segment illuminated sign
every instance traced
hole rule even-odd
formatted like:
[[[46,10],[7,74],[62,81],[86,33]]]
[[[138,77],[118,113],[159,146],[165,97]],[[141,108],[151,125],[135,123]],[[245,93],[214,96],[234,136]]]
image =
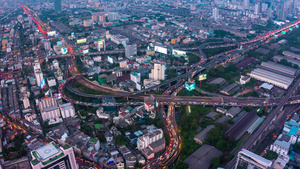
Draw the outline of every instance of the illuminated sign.
[[[104,47],[105,40],[99,40],[98,43],[98,48],[100,48],[100,49]]]
[[[44,88],[45,84],[45,79],[43,79],[43,80],[40,84],[41,88]]]
[[[109,56],[107,56],[107,61],[111,64],[113,64],[113,59]]]
[[[89,49],[85,49],[87,50],[83,50],[83,54],[88,54],[89,53]]]
[[[299,25],[297,25],[294,27],[299,28]]]
[[[84,43],[88,42],[87,41],[85,37],[84,39],[81,39],[77,40],[77,44]]]
[[[207,79],[207,74],[203,74],[199,75],[199,81],[201,81]]]
[[[163,54],[167,54],[167,48],[162,47],[158,46],[154,46],[156,47],[154,48],[156,52],[163,53]]]
[[[49,31],[51,32],[47,32],[47,36],[54,36],[56,33],[56,31]]]
[[[190,84],[190,86],[186,81],[185,84],[185,88],[189,91],[191,91],[195,89],[195,83]]]
[[[63,55],[68,53],[68,49],[66,48],[61,48],[61,52]]]
[[[186,52],[177,50],[173,50],[173,52],[172,52],[174,56],[178,57],[182,56],[180,57],[186,57]]]

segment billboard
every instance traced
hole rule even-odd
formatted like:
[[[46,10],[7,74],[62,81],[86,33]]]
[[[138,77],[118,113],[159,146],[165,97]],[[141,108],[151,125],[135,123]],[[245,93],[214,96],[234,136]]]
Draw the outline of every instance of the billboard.
[[[162,47],[158,46],[154,46],[156,47],[154,48],[156,52],[163,53],[163,54],[167,54],[167,48]]]
[[[85,49],[84,51],[83,49],[83,54],[88,54],[89,53],[89,49]]]
[[[201,81],[207,79],[207,74],[203,74],[199,75],[199,81]]]
[[[173,50],[173,52],[172,52],[174,56],[179,57],[186,57],[186,52],[184,51],[177,50]]]
[[[51,32],[47,32],[47,36],[54,36],[56,33],[56,31],[49,31]]]
[[[58,46],[62,45],[62,41],[57,41],[57,46]]]
[[[88,42],[87,41],[86,38],[81,39],[77,40],[77,44],[84,43]]]
[[[195,89],[195,83],[189,84],[186,82],[185,83],[185,88],[189,91],[191,91]]]
[[[109,56],[107,56],[107,61],[111,64],[113,64],[113,59]]]
[[[102,49],[104,45],[105,41],[106,40],[99,40],[98,43],[98,48]]]
[[[45,84],[45,80],[44,78],[40,84],[40,87],[43,88],[44,88]]]
[[[61,48],[61,52],[63,55],[68,53],[68,49],[66,48]]]

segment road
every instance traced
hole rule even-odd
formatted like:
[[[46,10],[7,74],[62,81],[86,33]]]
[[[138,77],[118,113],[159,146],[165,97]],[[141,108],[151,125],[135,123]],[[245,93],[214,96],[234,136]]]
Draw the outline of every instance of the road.
[[[293,86],[293,87],[290,88],[286,94],[286,96],[280,100],[280,102],[278,105],[265,119],[253,135],[251,135],[249,139],[240,147],[240,151],[243,148],[250,150],[257,141],[259,141],[259,139],[258,138],[262,136],[263,136],[264,133],[269,130],[270,125],[274,118],[278,115],[280,111],[291,96],[293,94],[295,94],[297,88],[297,91],[300,83],[300,79],[298,79]],[[235,164],[236,158],[234,158],[227,166],[226,168],[229,169],[233,168],[234,164]],[[279,119],[282,117],[277,117]],[[263,138],[259,138],[261,139],[263,139]]]

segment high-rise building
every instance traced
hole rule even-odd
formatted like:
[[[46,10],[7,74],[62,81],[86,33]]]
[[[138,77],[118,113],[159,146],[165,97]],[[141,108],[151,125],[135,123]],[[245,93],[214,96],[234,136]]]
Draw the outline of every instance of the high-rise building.
[[[46,40],[48,41],[44,41],[44,47],[46,51],[49,51],[51,49],[51,45],[50,41]]]
[[[125,55],[128,59],[131,55],[132,56],[137,54],[137,45],[136,44],[132,44],[130,45],[126,45],[125,48]]]
[[[76,116],[75,115],[75,110],[71,103],[65,103],[67,104],[63,104],[59,106],[60,108],[61,114],[63,118],[72,117]]]
[[[24,49],[25,44],[24,33],[23,26],[19,21],[15,26],[15,30],[18,34],[19,36],[19,47],[21,51]]]
[[[30,103],[28,97],[24,97],[23,100],[23,104],[25,109],[28,109],[26,108],[30,107]]]
[[[255,4],[254,14],[257,15],[260,13],[260,4],[258,3]]]
[[[218,8],[214,8],[213,11],[213,17],[216,22],[219,18],[219,9]]]
[[[99,16],[99,22],[105,22],[106,21],[106,17],[104,13],[101,13]]]
[[[33,62],[34,71],[39,70],[37,69],[41,69],[40,65],[39,60],[35,60],[34,64]]]
[[[278,19],[284,21],[285,21],[287,16],[287,12],[283,9],[280,9],[278,13]]]
[[[152,68],[150,75],[149,73],[149,77],[150,79],[159,80],[164,80],[165,78],[165,64],[163,63],[155,63],[154,66],[153,70]]]
[[[261,7],[262,5],[262,12],[266,12],[268,8],[268,4],[266,3],[262,3]]]
[[[39,107],[43,121],[45,121],[58,118],[61,116],[60,111],[55,98],[49,97],[47,98],[41,99],[39,103]]]
[[[57,13],[61,12],[61,0],[54,0],[55,12],[55,14],[59,14]]]
[[[139,137],[137,143],[137,147],[140,151],[141,150],[147,147],[152,143],[157,141],[163,138],[163,131],[161,129],[157,129],[152,132],[145,134],[144,135]]]
[[[109,21],[112,21],[120,19],[119,18],[119,16],[117,12],[109,12],[107,16]]]
[[[60,147],[53,142],[48,143],[50,144],[45,145],[37,150],[31,151],[32,160],[30,164],[33,169],[44,169],[48,168],[57,169],[75,169],[78,167],[77,166],[74,153],[72,147],[67,144],[61,147]]]
[[[243,0],[243,4],[245,9],[248,9],[250,4],[250,0]]]
[[[36,69],[35,72],[34,72],[37,84],[37,86],[41,87],[41,83],[43,80],[43,74],[41,70],[40,69]]]
[[[273,18],[273,10],[270,8],[268,8],[267,12],[267,16],[271,18]]]
[[[97,50],[100,51],[102,50],[100,49],[104,49],[104,52],[106,48],[105,47],[105,39],[102,39],[98,41],[97,44]]]

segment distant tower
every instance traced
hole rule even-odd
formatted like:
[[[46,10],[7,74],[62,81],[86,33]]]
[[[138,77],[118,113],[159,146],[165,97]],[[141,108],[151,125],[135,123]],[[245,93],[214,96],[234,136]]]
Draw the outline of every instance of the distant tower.
[[[19,35],[19,47],[21,51],[24,49],[25,42],[24,35],[23,25],[19,22],[15,25],[15,30]]]
[[[59,14],[57,13],[61,12],[61,0],[54,0],[55,12],[55,14]]]
[[[216,22],[219,18],[219,9],[218,8],[214,8],[213,11],[213,17]]]
[[[260,10],[260,4],[258,3],[255,4],[254,14],[257,15],[259,14]]]
[[[248,9],[250,4],[250,0],[243,0],[243,4],[245,9]]]

